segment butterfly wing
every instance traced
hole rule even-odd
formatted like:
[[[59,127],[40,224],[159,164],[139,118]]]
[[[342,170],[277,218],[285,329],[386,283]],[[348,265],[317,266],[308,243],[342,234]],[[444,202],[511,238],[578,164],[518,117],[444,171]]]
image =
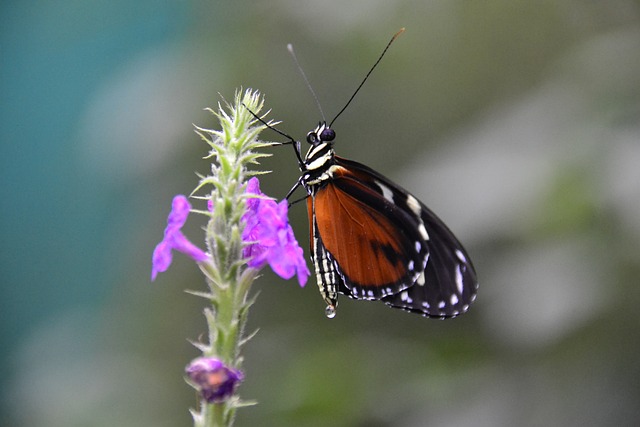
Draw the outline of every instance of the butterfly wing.
[[[324,270],[331,270],[336,274],[319,277],[318,283],[356,299],[379,299],[391,306],[433,317],[451,317],[466,311],[475,297],[477,286],[475,271],[465,250],[453,234],[439,218],[408,192],[377,172],[359,163],[335,156],[336,165],[331,168],[332,179],[318,189],[310,203],[310,212],[314,214],[312,254],[318,271],[318,253],[324,258]],[[334,276],[338,283],[329,283]]]
[[[428,256],[428,250],[424,236],[420,232],[420,219],[400,208],[384,195],[382,187],[376,187],[374,182],[369,185],[351,173],[350,169],[336,165],[332,170],[332,179],[316,190],[309,203],[312,232],[312,251],[319,282],[325,287],[337,286],[338,291],[353,298],[375,300],[397,293],[413,284],[424,271]],[[332,270],[336,270],[338,283],[332,284]]]

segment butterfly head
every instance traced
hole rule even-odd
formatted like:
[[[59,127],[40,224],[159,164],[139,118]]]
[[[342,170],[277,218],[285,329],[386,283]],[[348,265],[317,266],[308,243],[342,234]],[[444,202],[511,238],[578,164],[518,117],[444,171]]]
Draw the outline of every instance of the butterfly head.
[[[334,140],[336,135],[334,130],[329,127],[325,122],[320,122],[316,128],[308,133],[306,138],[307,142],[313,146],[316,146],[323,143],[328,143],[328,145],[332,145],[332,141]]]
[[[312,173],[305,178],[307,184],[317,183],[326,179],[325,173],[334,161],[333,141],[336,135],[334,130],[329,127],[325,122],[320,122],[316,128],[307,134],[307,142],[311,145],[304,159],[301,169]]]

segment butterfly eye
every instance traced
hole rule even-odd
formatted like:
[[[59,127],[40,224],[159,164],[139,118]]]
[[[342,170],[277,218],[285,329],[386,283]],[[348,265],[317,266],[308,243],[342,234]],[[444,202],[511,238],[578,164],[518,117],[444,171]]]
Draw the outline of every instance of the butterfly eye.
[[[319,142],[318,135],[314,132],[313,131],[308,133],[306,139],[308,143],[314,145],[318,143]]]
[[[326,128],[321,132],[320,136],[320,140],[325,141],[330,141],[334,140],[336,135],[334,130],[330,128]]]

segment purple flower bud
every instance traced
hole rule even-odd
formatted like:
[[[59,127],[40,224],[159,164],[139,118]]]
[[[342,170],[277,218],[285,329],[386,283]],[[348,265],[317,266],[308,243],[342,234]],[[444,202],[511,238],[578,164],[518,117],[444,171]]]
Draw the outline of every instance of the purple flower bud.
[[[197,262],[205,262],[208,258],[207,254],[188,240],[181,231],[182,226],[184,225],[189,214],[191,206],[186,197],[182,195],[178,195],[174,197],[172,204],[172,209],[168,217],[163,240],[155,247],[152,259],[152,269],[151,280],[154,281],[158,273],[166,271],[172,262],[172,250],[176,250],[189,256]]]
[[[242,236],[243,241],[249,245],[244,248],[244,257],[249,258],[248,265],[253,268],[259,269],[268,263],[276,274],[285,279],[289,279],[297,274],[299,285],[304,286],[310,274],[304,256],[303,251],[296,240],[291,227],[288,222],[288,205],[286,199],[279,203],[267,198],[260,190],[258,179],[254,177],[249,180],[246,190],[247,194],[254,194],[261,197],[252,197],[247,199],[246,211],[242,218],[245,224]]]
[[[192,361],[186,369],[186,373],[192,384],[199,392],[204,400],[210,403],[220,403],[230,398],[235,392],[235,390],[244,377],[242,371],[228,367],[219,359],[211,357],[201,357]]]

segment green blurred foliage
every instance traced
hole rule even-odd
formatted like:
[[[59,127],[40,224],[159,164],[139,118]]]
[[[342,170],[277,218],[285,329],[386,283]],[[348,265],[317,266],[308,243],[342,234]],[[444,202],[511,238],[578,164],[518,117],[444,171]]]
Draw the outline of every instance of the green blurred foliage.
[[[261,89],[281,129],[302,139],[321,117],[285,48],[291,41],[329,119],[340,110],[394,31],[407,29],[336,125],[338,154],[366,163],[402,184],[443,217],[469,249],[481,281],[479,297],[469,313],[452,321],[428,320],[376,304],[341,299],[337,318],[328,320],[313,280],[303,290],[266,272],[253,289],[260,294],[250,316],[250,327],[260,331],[245,349],[246,380],[239,393],[259,405],[239,411],[236,425],[285,426],[565,426],[636,425],[640,419],[640,310],[640,119],[640,4],[636,1],[388,1],[168,2],[68,1],[58,2],[4,2],[0,7],[0,178],[2,183],[0,337],[1,423],[13,426],[187,426],[195,396],[183,380],[183,368],[198,352],[188,343],[204,333],[203,303],[183,291],[205,287],[196,267],[182,256],[154,284],[149,283],[151,250],[160,237],[173,194],[190,192],[208,164],[200,158],[207,152],[191,125],[216,126],[205,111],[242,86]],[[292,151],[276,147],[264,167],[275,172],[263,179],[262,191],[281,198],[299,176]],[[297,205],[290,214],[299,241],[306,241],[307,225],[305,206]],[[196,242],[202,225],[195,216],[186,232]]]

